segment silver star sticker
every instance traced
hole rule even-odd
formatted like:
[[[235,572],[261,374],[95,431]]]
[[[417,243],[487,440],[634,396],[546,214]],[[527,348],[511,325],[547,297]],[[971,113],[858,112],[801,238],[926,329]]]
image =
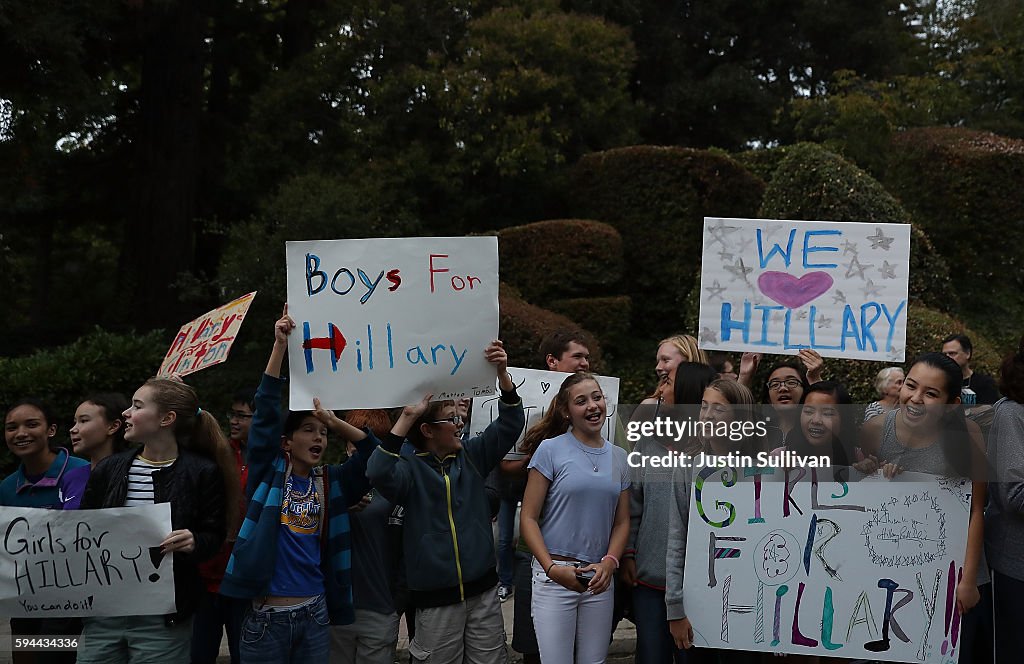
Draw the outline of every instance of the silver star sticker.
[[[856,244],[848,240],[843,240],[843,257],[851,253],[855,256],[859,253]]]
[[[720,261],[724,263],[732,260],[734,256],[733,254],[723,250],[718,253]]]
[[[771,224],[766,227],[762,228],[763,237],[766,239],[771,239],[776,234],[782,230],[782,224]]]
[[[723,300],[721,293],[727,290],[727,288],[720,285],[719,280],[716,279],[711,286],[705,287],[705,289],[709,294],[709,298],[717,297],[718,299]]]
[[[846,297],[841,290],[837,290],[833,296],[833,304],[844,303],[844,305],[847,301]]]
[[[845,278],[849,279],[855,274],[864,281],[865,278],[864,271],[874,266],[871,264],[861,264],[856,254],[849,263],[842,264],[847,267]]]
[[[881,293],[881,288],[874,284],[873,280],[868,279],[866,285],[862,289],[865,298],[874,297],[880,297]]]
[[[831,328],[832,319],[824,316],[817,319],[817,326],[819,329],[824,328]]]
[[[887,261],[883,261],[883,266],[879,268],[879,272],[883,275],[883,279],[896,279],[895,269],[898,265],[890,265]]]
[[[700,341],[703,342],[718,343],[717,332],[714,331],[707,327],[703,327],[700,336]]]
[[[889,359],[892,360],[897,361],[901,360],[905,349],[901,348],[893,347],[889,353]]]
[[[740,279],[750,285],[750,284],[746,276],[753,271],[753,268],[745,267],[742,259],[737,260],[735,265],[729,266],[725,266],[724,269],[728,272],[733,275],[733,281]]]
[[[725,240],[725,236],[737,231],[740,227],[726,226],[724,221],[720,220],[717,225],[712,225],[707,228],[712,237],[708,245],[712,245],[716,242],[720,243],[723,249],[728,249]]]
[[[809,315],[807,310],[799,310],[797,313],[797,319],[800,320],[805,320],[808,316]]]
[[[887,251],[889,250],[891,245],[895,238],[893,237],[888,237],[883,234],[880,227],[876,227],[876,234],[872,236],[867,236],[867,239],[871,241],[872,244],[871,249],[876,249],[880,248]]]
[[[749,237],[745,237],[739,241],[737,252],[741,254],[747,251],[752,245],[753,239]]]

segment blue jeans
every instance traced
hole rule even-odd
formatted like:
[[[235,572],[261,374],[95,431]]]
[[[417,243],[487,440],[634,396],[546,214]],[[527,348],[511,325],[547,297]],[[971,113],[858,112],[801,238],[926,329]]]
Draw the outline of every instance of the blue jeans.
[[[636,626],[636,664],[685,664],[687,660],[683,651],[676,648],[668,626],[664,591],[637,584],[632,591],[632,602],[633,620]]]
[[[497,571],[500,585],[512,586],[514,581],[515,559],[514,539],[515,519],[518,501],[513,500],[501,499],[498,516]]]
[[[268,611],[249,610],[242,627],[240,642],[240,655],[243,664],[287,664],[291,662],[309,663],[326,661],[329,653],[329,617],[325,599],[322,594],[310,603],[295,609]]]
[[[226,631],[231,664],[240,664],[239,639],[242,625],[250,600],[226,597],[218,593],[204,592],[200,599],[193,620],[193,631],[191,647],[191,664],[215,664],[219,655],[222,633]]]

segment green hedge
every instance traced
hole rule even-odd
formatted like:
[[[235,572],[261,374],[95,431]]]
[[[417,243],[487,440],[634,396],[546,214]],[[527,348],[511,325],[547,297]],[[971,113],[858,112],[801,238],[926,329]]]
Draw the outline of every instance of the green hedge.
[[[693,285],[693,265],[701,254],[704,216],[749,217],[756,213],[764,188],[763,182],[729,157],[714,152],[673,147],[635,146],[589,154],[582,158],[571,171],[568,197],[573,215],[611,223],[622,234],[626,270],[623,280],[624,291],[633,296],[633,325],[652,335],[668,335],[682,326],[682,300]]]
[[[503,341],[511,364],[517,366],[542,369],[546,368],[539,354],[539,343],[549,334],[559,329],[578,329],[582,326],[567,317],[528,303],[502,288],[499,295],[500,319],[500,337]],[[600,371],[601,363],[601,347],[599,341],[591,335],[594,339],[590,346],[592,370]]]
[[[885,183],[921,223],[939,251],[956,270],[956,287],[961,296],[961,316],[973,326],[983,331],[1003,347],[1010,347],[1020,336],[1024,319],[1024,270],[1022,264],[1024,241],[1024,141],[1005,138],[994,134],[956,128],[928,128],[905,131],[894,137]]]
[[[910,223],[911,217],[877,180],[835,154],[813,144],[800,144],[792,147],[777,168],[766,190],[759,216],[766,218],[804,220],[828,220],[844,222],[877,222]],[[957,290],[953,286],[948,265],[918,225],[914,223],[911,237],[910,296],[931,307],[946,311],[956,311],[958,304]]]
[[[605,294],[621,279],[623,263],[622,239],[618,231],[608,224],[583,220],[550,220],[508,228],[498,232],[501,279],[517,288],[525,299],[532,302],[543,303],[550,299],[589,295],[594,296]]]
[[[141,334],[114,334],[98,328],[69,345],[39,351],[31,355],[14,358],[0,358],[0,406],[5,414],[10,404],[26,397],[41,398],[54,408],[58,428],[57,441],[67,442],[69,426],[77,406],[86,395],[93,392],[120,392],[129,398],[144,381],[155,374],[171,342],[167,333],[159,330]],[[5,447],[0,460],[5,476],[16,464]]]
[[[556,313],[561,314],[579,323],[584,329],[600,331],[599,340],[606,353],[617,353],[630,335],[631,301],[630,296],[610,296],[606,297],[581,298],[554,300],[547,303],[547,308]]]

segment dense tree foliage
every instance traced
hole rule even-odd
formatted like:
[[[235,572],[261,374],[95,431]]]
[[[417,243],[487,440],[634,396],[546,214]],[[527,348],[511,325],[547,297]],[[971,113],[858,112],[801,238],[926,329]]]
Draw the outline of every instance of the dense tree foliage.
[[[357,0],[336,4],[324,0],[55,2],[0,2],[0,6],[0,220],[0,295],[6,315],[0,339],[5,356],[72,341],[98,323],[110,329],[173,327],[196,313],[253,287],[273,288],[282,252],[267,248],[287,237],[482,233],[520,224],[578,214],[569,170],[586,154],[639,143],[734,150],[805,140],[820,142],[884,181],[893,136],[909,127],[947,124],[985,129],[1016,137],[1024,135],[1024,10],[1017,0],[794,0],[698,2],[694,0]],[[744,162],[766,167],[781,160],[756,156]],[[633,301],[633,317],[644,314],[643,304]]]

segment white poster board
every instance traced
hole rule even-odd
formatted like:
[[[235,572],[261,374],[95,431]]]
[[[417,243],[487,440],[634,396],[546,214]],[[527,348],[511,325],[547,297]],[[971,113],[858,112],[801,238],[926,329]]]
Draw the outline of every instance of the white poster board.
[[[957,662],[960,622],[954,593],[964,563],[971,487],[969,482],[906,472],[894,481],[835,482],[830,469],[790,471],[788,483],[783,469],[764,468],[734,470],[707,468],[694,472],[688,528],[684,585],[685,606],[699,646],[892,661],[949,664]]]
[[[325,408],[336,409],[393,407],[416,402],[429,392],[437,399],[485,396],[494,393],[495,368],[484,359],[484,350],[498,335],[498,258],[496,237],[470,237],[462,238],[405,238],[288,242],[286,248],[288,309],[297,326],[289,340],[291,409],[312,408],[312,397],[320,398]]]
[[[3,535],[3,553],[0,557],[0,615],[22,618],[79,617],[170,614],[175,612],[173,556],[160,554],[159,545],[172,530],[169,502],[143,506],[94,510],[55,510],[9,507],[0,508],[0,531]]]
[[[509,367],[508,371],[522,401],[526,418],[526,424],[516,443],[517,447],[528,430],[542,418],[549,408],[563,381],[571,374],[567,373],[533,369]],[[602,430],[602,436],[611,443],[616,444],[618,427],[614,424],[618,406],[619,377],[595,376],[604,394],[607,408],[605,424]],[[501,395],[496,393],[493,397],[474,399],[471,412],[470,427],[471,436],[480,435],[486,427],[498,417],[498,400]]]
[[[706,349],[793,354],[808,347],[827,357],[898,362],[904,361],[909,281],[910,225],[902,224],[705,218],[700,295],[699,346]]]

